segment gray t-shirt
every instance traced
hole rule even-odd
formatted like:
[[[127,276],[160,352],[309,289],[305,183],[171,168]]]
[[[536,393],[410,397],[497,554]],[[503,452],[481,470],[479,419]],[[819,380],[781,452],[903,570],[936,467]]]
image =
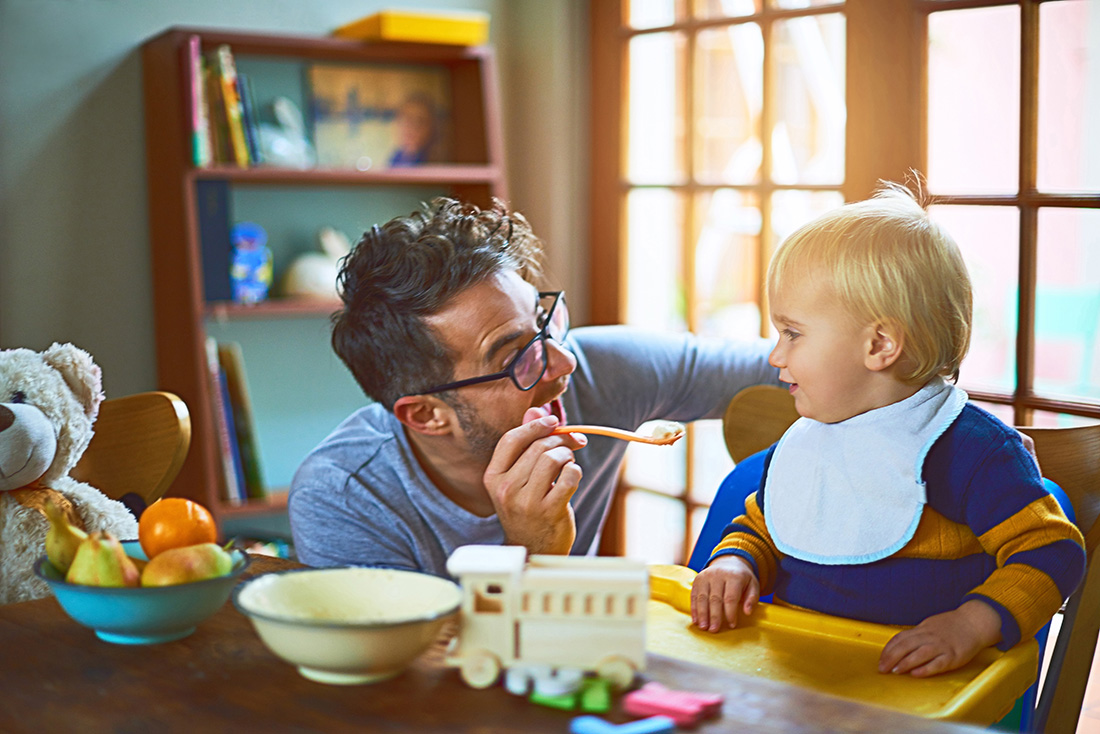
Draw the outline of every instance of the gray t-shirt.
[[[307,457],[292,479],[288,510],[298,559],[312,566],[373,566],[425,571],[446,577],[445,562],[454,549],[464,544],[502,544],[505,535],[497,516],[479,517],[454,504],[434,487],[416,459],[401,423],[380,404],[370,404],[351,415]],[[579,328],[572,331],[565,342],[577,358],[577,367],[562,401],[570,424],[597,424],[633,429],[648,420],[665,419],[684,422],[721,416],[730,398],[743,388],[757,384],[778,384],[778,371],[766,363],[771,345],[766,339],[744,342],[701,339],[689,334],[676,335],[656,334],[620,326]],[[616,483],[627,442],[591,435],[588,446],[574,453],[584,477],[572,500],[577,530],[572,555],[594,555]]]

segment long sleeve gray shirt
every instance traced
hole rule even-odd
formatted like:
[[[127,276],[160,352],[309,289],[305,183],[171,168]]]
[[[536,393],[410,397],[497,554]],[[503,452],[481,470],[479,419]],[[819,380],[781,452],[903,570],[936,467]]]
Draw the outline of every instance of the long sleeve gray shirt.
[[[454,549],[464,544],[502,544],[505,536],[496,514],[482,518],[456,505],[437,490],[418,463],[401,423],[380,404],[371,404],[353,413],[309,454],[292,479],[288,509],[296,552],[302,562],[312,566],[373,566],[415,570],[446,576],[445,562]],[[767,363],[771,343],[763,339],[747,342],[702,339],[689,335],[656,334],[620,326],[578,328],[571,332],[565,343],[577,357],[577,368],[562,399],[569,424],[597,424],[633,429],[648,420],[663,419],[684,422],[721,416],[730,398],[743,388],[757,384],[778,384],[778,371]],[[572,555],[595,555],[627,443],[606,437],[591,436],[588,446],[575,453],[584,477],[572,499],[577,529]]]

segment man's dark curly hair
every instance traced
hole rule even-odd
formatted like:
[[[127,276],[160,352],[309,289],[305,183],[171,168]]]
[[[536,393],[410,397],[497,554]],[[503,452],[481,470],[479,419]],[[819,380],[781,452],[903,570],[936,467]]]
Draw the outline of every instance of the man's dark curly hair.
[[[498,273],[514,271],[533,285],[541,278],[542,245],[521,213],[511,212],[496,198],[487,210],[448,198],[437,198],[414,212],[367,231],[342,263],[337,282],[344,308],[333,316],[332,348],[351,371],[364,393],[391,410],[396,399],[453,380],[454,359],[424,320],[440,311],[458,294]]]

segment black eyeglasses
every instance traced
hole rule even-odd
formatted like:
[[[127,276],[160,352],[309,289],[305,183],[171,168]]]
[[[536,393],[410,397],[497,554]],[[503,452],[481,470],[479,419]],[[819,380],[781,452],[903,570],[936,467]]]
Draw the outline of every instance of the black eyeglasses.
[[[570,328],[568,311],[563,290],[555,292],[539,292],[539,300],[554,298],[550,306],[538,318],[539,332],[519,352],[502,371],[488,375],[470,378],[434,387],[414,394],[432,394],[477,384],[508,378],[522,391],[527,391],[533,388],[543,376],[548,366],[548,353],[545,343],[548,337],[561,344]]]

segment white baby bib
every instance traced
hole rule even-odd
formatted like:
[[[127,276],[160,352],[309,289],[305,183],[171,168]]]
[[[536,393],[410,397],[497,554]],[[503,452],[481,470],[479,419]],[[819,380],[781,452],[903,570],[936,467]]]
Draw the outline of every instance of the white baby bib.
[[[926,499],[921,467],[931,446],[959,415],[969,397],[965,391],[937,377],[909,398],[832,425],[801,417],[782,436],[772,457],[765,484],[764,512],[766,525],[778,549],[786,555],[819,564],[834,565],[867,563],[885,558],[900,550],[915,534]]]

